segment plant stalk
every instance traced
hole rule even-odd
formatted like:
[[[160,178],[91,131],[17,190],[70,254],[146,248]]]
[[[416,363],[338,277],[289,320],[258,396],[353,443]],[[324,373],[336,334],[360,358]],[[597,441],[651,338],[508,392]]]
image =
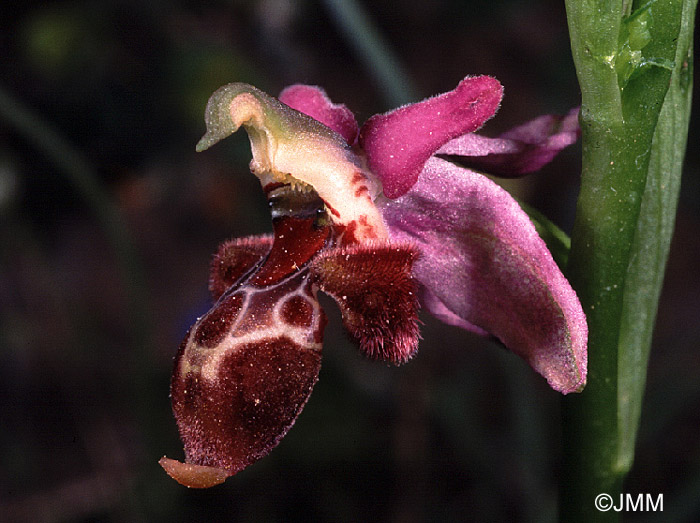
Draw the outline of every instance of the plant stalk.
[[[632,464],[653,325],[673,227],[689,117],[692,86],[692,32],[696,0],[673,0],[625,3],[620,0],[566,0],[573,55],[582,94],[581,122],[583,149],[581,186],[567,272],[587,315],[589,327],[589,375],[587,388],[579,395],[564,398],[562,411],[564,448],[560,508],[560,521],[617,521],[621,513],[614,509],[599,512],[594,503],[598,494],[606,493],[618,507],[624,480]],[[641,30],[629,22],[648,10],[648,41],[638,50],[628,34]]]

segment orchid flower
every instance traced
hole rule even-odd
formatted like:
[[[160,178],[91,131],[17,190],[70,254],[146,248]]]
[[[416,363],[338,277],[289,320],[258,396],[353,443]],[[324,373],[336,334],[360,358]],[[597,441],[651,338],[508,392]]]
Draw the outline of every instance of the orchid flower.
[[[253,149],[250,170],[259,178],[271,209],[274,235],[230,240],[221,246],[211,265],[210,288],[216,304],[189,330],[177,354],[171,387],[173,409],[185,447],[186,463],[163,457],[160,464],[174,479],[192,488],[216,485],[268,453],[291,427],[306,402],[319,373],[325,316],[316,298],[319,290],[336,299],[348,334],[366,355],[399,364],[415,356],[419,338],[418,311],[420,304],[442,321],[498,340],[529,363],[556,390],[565,394],[582,390],[586,380],[587,323],[579,301],[525,212],[506,191],[478,171],[510,176],[537,170],[578,137],[576,111],[564,117],[543,116],[494,139],[472,134],[497,112],[502,96],[501,83],[488,76],[466,77],[453,91],[373,117],[360,128],[346,106],[333,104],[319,87],[291,85],[276,99],[247,84],[225,85],[212,95],[206,109],[207,132],[196,147],[200,152],[244,126]]]

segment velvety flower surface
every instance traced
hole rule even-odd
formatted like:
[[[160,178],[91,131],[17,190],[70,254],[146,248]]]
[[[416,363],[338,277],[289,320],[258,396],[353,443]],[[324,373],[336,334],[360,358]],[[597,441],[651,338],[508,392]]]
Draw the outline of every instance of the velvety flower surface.
[[[316,297],[319,290],[336,299],[346,331],[366,355],[400,364],[414,356],[420,338],[417,315],[420,302],[439,319],[479,334],[493,336],[524,359],[556,390],[565,394],[582,390],[586,380],[587,325],[580,303],[526,214],[509,194],[479,171],[512,177],[536,170],[577,139],[576,110],[565,117],[543,116],[493,139],[474,134],[499,108],[502,86],[490,76],[466,77],[453,91],[370,118],[360,129],[348,107],[332,103],[321,88],[296,84],[284,90],[278,100],[246,84],[228,84],[212,95],[206,110],[207,132],[198,145],[201,151],[244,126],[252,148],[251,170],[259,179],[271,206],[274,235],[224,242],[211,265],[210,288],[216,303],[191,329],[179,349],[171,385],[173,408],[185,447],[186,463],[162,457],[161,464],[170,475],[189,487],[207,487],[221,482],[269,452],[293,424],[318,377],[325,317]]]
[[[439,303],[436,316],[448,322],[478,333],[489,333],[529,362],[532,367],[545,377],[553,388],[565,393],[580,389],[585,379],[586,349],[586,323],[579,302],[527,216],[508,193],[484,176],[458,167],[440,158],[431,158],[424,167],[419,182],[403,197],[381,203],[381,209],[394,239],[414,241],[422,254],[414,269],[415,276],[422,283],[423,292],[432,295],[424,304],[432,313],[435,302]],[[452,312],[452,320],[445,316],[445,311]]]

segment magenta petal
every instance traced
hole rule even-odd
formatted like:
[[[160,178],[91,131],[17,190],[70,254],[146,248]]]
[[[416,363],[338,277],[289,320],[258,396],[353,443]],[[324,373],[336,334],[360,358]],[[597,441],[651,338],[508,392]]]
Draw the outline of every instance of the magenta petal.
[[[578,108],[571,110],[566,116],[545,115],[513,129],[496,138],[491,138],[470,134],[458,137],[447,143],[438,150],[437,154],[456,156],[455,160],[466,167],[484,171],[495,175],[507,177],[523,175],[537,170],[552,160],[561,150],[577,141],[580,133],[578,122]]]
[[[561,272],[527,216],[508,193],[486,177],[437,158],[428,161],[414,189],[402,198],[383,202],[381,209],[394,241],[414,241],[423,253],[414,266],[416,278],[430,291],[426,307],[451,324],[482,329],[498,338],[511,350],[526,359],[535,370],[544,376],[553,388],[563,393],[579,391],[585,385],[587,362],[587,323],[577,296]],[[467,324],[460,325],[459,318]]]
[[[486,76],[466,77],[454,90],[417,103],[404,106],[390,112],[371,117],[363,126],[360,132],[359,141],[367,156],[369,166],[382,182],[385,196],[395,199],[407,192],[416,182],[425,163],[439,148],[450,140],[478,129],[496,113],[502,96],[502,86],[496,79]]]
[[[311,117],[337,132],[344,137],[348,144],[353,145],[356,140],[358,132],[358,125],[353,114],[345,105],[332,103],[323,89],[319,87],[300,84],[296,84],[287,87],[281,92],[278,99],[285,104]]]

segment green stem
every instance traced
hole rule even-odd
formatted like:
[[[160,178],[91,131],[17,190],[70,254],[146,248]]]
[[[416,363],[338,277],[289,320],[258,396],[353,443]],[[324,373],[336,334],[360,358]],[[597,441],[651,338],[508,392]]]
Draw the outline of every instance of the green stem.
[[[649,43],[640,50],[646,60],[652,59],[675,65],[671,68],[648,66],[621,82],[620,71],[630,70],[620,49],[626,32],[623,1],[566,0],[573,54],[582,93],[581,123],[583,146],[583,172],[567,273],[580,298],[589,322],[589,383],[582,395],[564,398],[563,407],[564,462],[560,513],[562,521],[616,521],[620,514],[614,510],[599,512],[593,503],[597,494],[608,493],[617,503],[625,477],[632,463],[652,330],[674,218],[690,107],[690,67],[693,17],[697,0],[669,0],[652,4]],[[633,12],[644,3],[633,2]]]

